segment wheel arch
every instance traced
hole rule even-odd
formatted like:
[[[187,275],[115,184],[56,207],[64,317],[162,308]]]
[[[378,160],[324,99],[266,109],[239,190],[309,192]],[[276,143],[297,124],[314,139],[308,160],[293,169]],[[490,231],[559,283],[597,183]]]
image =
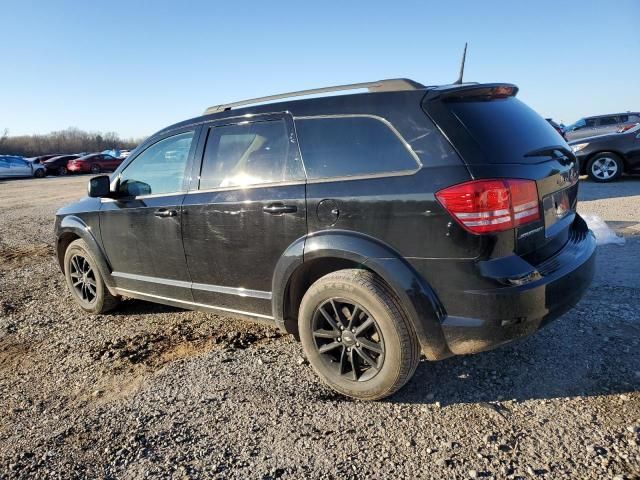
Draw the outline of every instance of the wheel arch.
[[[69,215],[62,218],[56,230],[56,254],[59,265],[64,274],[64,259],[65,253],[69,245],[77,239],[81,239],[85,242],[96,262],[106,286],[111,293],[115,294],[115,287],[111,273],[112,269],[103,251],[90,228],[82,219],[74,215]]]
[[[278,263],[273,277],[272,300],[273,314],[277,325],[283,330],[297,337],[297,315],[302,298],[311,284],[321,277],[331,272],[347,268],[360,268],[372,271],[384,281],[398,297],[409,318],[420,343],[422,350],[428,358],[434,360],[452,355],[446,344],[440,324],[445,315],[444,309],[433,290],[405,259],[389,246],[371,237],[357,232],[328,230],[299,239],[289,247]]]

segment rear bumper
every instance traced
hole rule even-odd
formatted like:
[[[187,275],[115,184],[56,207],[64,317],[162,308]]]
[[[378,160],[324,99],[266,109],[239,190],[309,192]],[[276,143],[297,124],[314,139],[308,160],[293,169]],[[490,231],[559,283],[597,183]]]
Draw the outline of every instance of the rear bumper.
[[[484,290],[470,290],[461,292],[460,301],[466,303],[478,315],[473,318],[454,316],[447,316],[442,323],[443,333],[449,350],[454,354],[469,354],[488,350],[531,334],[569,310],[576,305],[590,285],[595,272],[595,257],[596,243],[593,235],[584,225],[584,229],[574,231],[566,245],[555,255],[536,267],[540,278],[519,286],[508,286]]]

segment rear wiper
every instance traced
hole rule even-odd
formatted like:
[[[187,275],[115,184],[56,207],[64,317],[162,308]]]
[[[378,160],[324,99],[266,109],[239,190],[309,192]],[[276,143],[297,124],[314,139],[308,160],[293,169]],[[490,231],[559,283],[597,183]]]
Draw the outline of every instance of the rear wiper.
[[[566,158],[572,154],[572,152],[564,147],[559,145],[554,146],[549,146],[536,149],[529,152],[524,155],[525,157],[546,156],[556,158]]]

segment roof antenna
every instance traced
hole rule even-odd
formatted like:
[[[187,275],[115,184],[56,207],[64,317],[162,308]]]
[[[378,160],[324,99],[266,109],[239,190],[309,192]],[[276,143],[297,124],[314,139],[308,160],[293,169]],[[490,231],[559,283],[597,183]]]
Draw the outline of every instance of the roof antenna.
[[[457,80],[453,83],[456,84],[462,84],[463,82],[463,78],[465,62],[466,58],[467,46],[467,42],[465,42],[465,46],[464,49],[461,63],[459,76]]]

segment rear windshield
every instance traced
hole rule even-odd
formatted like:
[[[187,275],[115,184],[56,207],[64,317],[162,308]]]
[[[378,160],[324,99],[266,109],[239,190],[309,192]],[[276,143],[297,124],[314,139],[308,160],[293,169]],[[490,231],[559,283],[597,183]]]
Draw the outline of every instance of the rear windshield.
[[[505,99],[483,100],[470,100],[451,102],[447,104],[452,112],[465,127],[484,152],[489,163],[536,163],[540,161],[539,157],[525,157],[526,154],[543,147],[566,146],[564,140],[546,120],[525,104],[516,98],[510,97]]]

